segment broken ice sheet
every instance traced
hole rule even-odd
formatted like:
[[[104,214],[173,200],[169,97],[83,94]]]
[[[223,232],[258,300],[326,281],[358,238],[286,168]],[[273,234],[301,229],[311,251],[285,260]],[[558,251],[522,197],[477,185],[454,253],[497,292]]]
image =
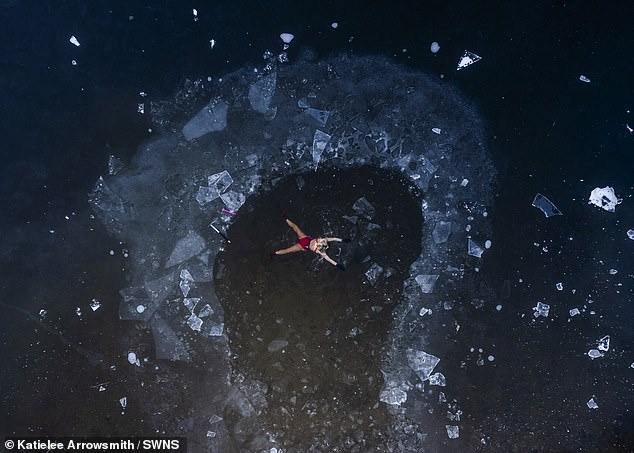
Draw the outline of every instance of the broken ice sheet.
[[[590,358],[594,360],[596,358],[602,357],[605,355],[602,353],[597,349],[590,349],[587,354]]]
[[[209,304],[206,304],[201,310],[198,315],[199,318],[202,318],[207,317],[213,314],[214,312],[212,308]]]
[[[228,104],[220,99],[214,99],[204,107],[182,128],[182,132],[186,139],[190,141],[212,132],[225,130],[227,123],[227,118]]]
[[[415,280],[418,284],[422,292],[427,294],[432,293],[436,282],[439,276],[438,274],[424,275],[422,274],[415,277]]]
[[[325,110],[320,110],[308,107],[305,111],[304,109],[304,114],[312,118],[318,122],[322,127],[326,125],[330,115],[330,112]]]
[[[225,205],[227,209],[235,213],[239,210],[241,206],[245,203],[246,199],[245,194],[231,191],[225,193],[220,196]]]
[[[597,409],[599,407],[597,403],[595,402],[593,398],[592,398],[586,403],[588,407],[588,408],[593,409]]]
[[[233,182],[231,175],[225,170],[208,177],[208,187],[200,186],[196,199],[201,206],[203,206],[208,203],[221,196],[221,195]]]
[[[534,197],[533,203],[532,201],[532,206],[540,209],[544,213],[547,218],[558,215],[562,215],[561,211],[547,198],[539,193]]]
[[[218,324],[211,327],[210,336],[222,336],[224,331],[224,324],[222,323]]]
[[[361,197],[355,201],[352,207],[357,215],[363,215],[367,218],[371,219],[375,214],[375,208],[365,197]]]
[[[605,336],[598,341],[598,350],[603,351],[607,351],[609,350],[610,342],[610,336],[608,335],[609,336]]]
[[[113,155],[110,155],[108,159],[108,169],[109,175],[113,176],[117,174],[124,168],[124,164],[122,160]]]
[[[260,113],[266,113],[271,103],[276,87],[276,72],[272,72],[271,74],[263,77],[252,84],[249,89],[248,98],[252,109]]]
[[[403,403],[407,400],[407,393],[399,386],[393,384],[390,386],[388,386],[380,392],[379,399],[380,401],[390,405],[399,405]]]
[[[93,311],[97,311],[101,306],[101,302],[96,299],[92,299],[90,306]]]
[[[331,138],[331,136],[320,130],[316,130],[314,136],[313,141],[312,154],[313,162],[317,168],[324,150],[325,150],[327,144]]]
[[[281,350],[287,347],[288,345],[288,341],[284,339],[273,339],[269,344],[267,350],[272,353],[272,352],[276,352]]]
[[[416,372],[416,373],[423,382],[428,379],[436,365],[439,363],[440,359],[423,351],[408,349],[406,352],[407,358],[411,369]]]
[[[465,50],[460,59],[457,66],[457,70],[460,70],[475,63],[482,59],[483,58],[469,51]]]
[[[457,426],[450,425],[446,425],[446,428],[447,434],[450,439],[454,439],[459,437],[459,427]]]
[[[202,298],[184,298],[183,301],[184,306],[188,309],[190,313],[194,313],[193,312],[196,306],[201,299]]]
[[[615,212],[615,208],[617,204],[621,204],[622,200],[617,198],[612,187],[607,186],[603,188],[598,187],[592,190],[589,199],[588,204],[592,204],[605,210],[611,212]]]
[[[533,314],[535,318],[540,317],[538,316],[548,317],[550,305],[540,302],[538,302],[536,307],[533,307],[534,312]]]
[[[432,238],[436,244],[446,243],[451,233],[451,221],[438,221],[436,224],[434,229],[432,233]]]
[[[206,245],[204,239],[199,235],[193,231],[189,231],[188,234],[177,242],[165,266],[167,268],[183,262],[197,255],[204,250]]]
[[[479,258],[481,258],[483,251],[484,253],[484,248],[483,248],[471,239],[468,239],[468,255],[473,256]]]

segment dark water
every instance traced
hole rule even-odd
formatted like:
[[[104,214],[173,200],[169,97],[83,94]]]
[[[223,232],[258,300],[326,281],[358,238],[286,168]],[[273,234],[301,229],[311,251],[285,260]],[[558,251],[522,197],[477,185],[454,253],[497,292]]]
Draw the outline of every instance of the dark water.
[[[141,142],[156,133],[146,115],[137,114],[137,104],[164,100],[188,78],[217,77],[246,63],[256,64],[266,49],[279,50],[279,33],[287,31],[297,35],[288,55],[292,60],[305,46],[322,55],[340,51],[386,55],[415,68],[446,76],[481,107],[499,174],[497,197],[492,215],[494,246],[483,259],[480,272],[492,286],[472,290],[488,296],[483,309],[470,304],[471,293],[451,313],[462,330],[446,372],[463,391],[459,399],[467,420],[460,449],[630,451],[633,447],[632,334],[632,247],[624,232],[634,227],[632,200],[633,136],[624,125],[634,126],[632,76],[634,69],[631,3],[551,2],[477,4],[400,2],[381,7],[357,2],[252,2],[242,5],[218,1],[211,5],[175,2],[74,1],[38,3],[0,2],[2,73],[0,200],[2,206],[0,256],[2,260],[1,305],[2,405],[0,424],[8,434],[101,434],[152,433],[160,418],[131,403],[125,419],[118,416],[117,398],[134,390],[142,398],[185,400],[188,390],[169,391],[162,384],[182,374],[178,364],[156,363],[166,373],[139,391],[140,377],[126,365],[125,345],[135,341],[151,352],[149,333],[117,319],[118,290],[125,286],[122,245],[107,236],[88,208],[86,195],[99,175],[106,173],[107,156],[114,153],[128,162]],[[611,185],[624,201],[612,214],[586,204],[590,189]],[[565,215],[548,219],[529,205],[538,191],[551,199]],[[613,337],[609,356],[592,362],[585,354],[607,333]],[[465,48],[485,57],[472,67],[456,73],[455,63]],[[531,306],[548,299],[556,315],[533,324]],[[496,356],[494,363],[482,367],[475,365],[479,346]],[[294,261],[311,276],[317,271],[302,257],[283,257],[282,267]],[[311,230],[320,228],[309,212],[290,207]],[[186,421],[189,408],[174,409],[170,426]],[[437,421],[438,445],[450,450],[441,421]],[[567,309],[586,306],[586,312],[568,322]],[[290,240],[272,227],[267,241]],[[108,400],[92,386],[108,381]],[[590,412],[585,404],[593,395],[601,407]],[[434,39],[442,49],[435,57],[427,50]],[[87,304],[96,297],[103,307],[94,313]],[[67,42],[71,34],[78,37],[81,48]],[[580,73],[591,78],[590,85],[578,81]],[[486,445],[478,443],[480,432],[487,433]],[[191,8],[198,8],[200,20],[194,22]],[[562,281],[565,292],[554,289]],[[37,312],[49,311],[42,320]]]

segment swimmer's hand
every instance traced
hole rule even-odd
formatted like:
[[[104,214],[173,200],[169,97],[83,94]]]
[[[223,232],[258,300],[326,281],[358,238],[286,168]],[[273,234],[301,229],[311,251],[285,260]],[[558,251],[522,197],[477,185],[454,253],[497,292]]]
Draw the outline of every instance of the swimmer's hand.
[[[345,271],[345,266],[343,264],[339,263],[338,264],[337,262],[336,267],[339,269],[343,271]]]

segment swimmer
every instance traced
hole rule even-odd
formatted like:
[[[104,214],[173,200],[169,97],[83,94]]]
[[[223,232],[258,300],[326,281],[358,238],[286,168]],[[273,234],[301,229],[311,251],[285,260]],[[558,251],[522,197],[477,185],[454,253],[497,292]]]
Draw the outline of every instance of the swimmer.
[[[282,218],[294,231],[298,237],[298,242],[292,246],[287,248],[271,252],[271,257],[274,255],[280,255],[297,252],[301,252],[306,250],[310,250],[321,256],[327,261],[341,270],[345,270],[345,268],[342,264],[335,261],[327,255],[326,251],[329,242],[350,242],[350,239],[343,239],[335,237],[318,238],[314,238],[306,234],[293,222],[286,217],[286,210],[282,214]]]

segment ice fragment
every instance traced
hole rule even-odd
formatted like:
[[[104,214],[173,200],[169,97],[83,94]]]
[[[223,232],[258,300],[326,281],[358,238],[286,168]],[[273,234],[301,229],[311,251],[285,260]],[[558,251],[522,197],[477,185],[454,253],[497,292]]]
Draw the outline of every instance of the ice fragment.
[[[280,35],[280,39],[286,44],[288,44],[294,39],[294,35],[290,33],[281,33]]]
[[[272,100],[276,87],[276,72],[272,72],[270,75],[265,76],[253,83],[250,87],[248,96],[251,107],[257,112],[265,114],[268,110]]]
[[[142,313],[146,310],[146,307],[144,305],[140,304],[136,306],[136,309],[137,313],[141,314]]]
[[[380,392],[379,399],[380,401],[390,405],[400,405],[407,400],[407,393],[399,386],[392,385],[392,386],[386,388]]]
[[[276,352],[283,349],[288,345],[288,341],[284,339],[274,339],[276,340],[271,341],[268,346],[268,352]]]
[[[434,127],[433,129],[432,127],[432,132],[436,133],[437,134],[441,134],[441,129],[436,127]]]
[[[220,323],[211,327],[210,335],[213,336],[221,336],[223,335],[224,327],[224,323]]]
[[[203,251],[206,245],[204,239],[194,231],[189,231],[186,236],[179,240],[176,244],[165,266],[167,268],[184,262]]]
[[[592,81],[589,78],[584,75],[580,75],[579,78],[579,80],[586,83],[590,83]]]
[[[533,203],[532,201],[532,206],[540,209],[544,213],[547,218],[558,215],[562,215],[561,211],[546,197],[538,193],[534,198]]]
[[[338,24],[337,22],[333,22],[331,25],[332,28],[334,29],[338,28]]]
[[[108,187],[104,181],[103,177],[99,177],[92,192],[90,193],[89,200],[94,206],[105,212],[115,212],[124,213],[125,211],[123,200]]]
[[[314,136],[313,140],[312,153],[313,162],[315,165],[316,170],[319,163],[324,150],[325,150],[327,144],[331,138],[331,136],[320,130],[316,130]]]
[[[422,292],[427,294],[432,293],[436,282],[439,276],[438,274],[424,275],[422,274],[415,277],[415,280],[418,284]]]
[[[110,155],[108,159],[108,167],[109,175],[113,176],[117,174],[123,169],[124,165],[122,161],[118,158],[113,155]]]
[[[634,240],[634,229],[630,229],[627,231],[627,235],[629,239]]]
[[[563,289],[563,284],[560,282],[556,284],[556,289],[560,291],[564,290]]]
[[[612,187],[607,186],[603,188],[598,187],[592,190],[589,199],[589,204],[593,204],[598,207],[610,212],[614,212],[616,205],[621,203],[623,201],[617,198]]]
[[[592,359],[603,357],[604,354],[602,353],[597,349],[592,349],[588,351],[587,355]]]
[[[80,44],[76,37],[74,35],[70,37],[69,41],[73,44],[78,47],[80,46]]]
[[[482,254],[484,251],[484,249],[471,239],[468,239],[468,255],[473,256],[479,258],[481,258]]]
[[[486,240],[484,245],[485,247],[485,249],[489,249],[492,245],[492,241],[488,240]]]
[[[580,310],[579,312],[578,308],[574,308],[570,310],[569,309],[569,314],[572,318],[573,317],[580,314]]]
[[[435,54],[436,53],[439,51],[440,47],[438,43],[439,42],[432,42],[430,46],[430,51]]]
[[[613,269],[611,269],[608,271],[610,275],[614,275],[618,273],[618,270],[611,268]]]
[[[459,437],[459,427],[457,426],[450,425],[446,425],[446,428],[447,434],[450,439],[454,439]]]
[[[243,193],[233,192],[235,191],[230,191],[221,195],[220,197],[224,203],[227,209],[236,213],[240,208],[246,201],[246,197]]]
[[[308,108],[303,112],[318,122],[322,127],[326,125],[330,115],[330,112],[325,110],[320,110],[312,108]]]
[[[99,300],[93,298],[90,304],[90,306],[93,311],[97,311],[101,306],[101,304]]]
[[[441,221],[443,220],[437,222],[434,229],[432,233],[432,237],[435,243],[439,244],[447,242],[448,239],[451,233],[451,221]]]
[[[481,57],[469,51],[465,50],[459,61],[457,66],[457,70],[460,70],[477,62],[482,59],[481,58]]]
[[[362,215],[370,219],[375,216],[375,208],[365,197],[361,197],[355,201],[352,207],[357,215]]]
[[[202,319],[201,319],[193,313],[192,313],[189,318],[188,317],[187,323],[192,330],[196,331],[200,331],[203,323]]]
[[[598,409],[599,406],[598,405],[594,400],[592,397],[587,403],[588,408],[593,409]]]
[[[129,352],[127,358],[128,358],[128,362],[133,365],[140,366],[140,362],[138,358],[134,352]]]
[[[207,317],[213,314],[214,312],[212,308],[209,304],[206,304],[201,310],[198,315],[199,318],[202,318]]]
[[[411,369],[416,372],[416,373],[423,382],[428,379],[435,366],[439,363],[440,359],[423,351],[418,350],[408,349],[406,352],[407,358]]]
[[[432,310],[427,308],[423,308],[425,307],[421,308],[419,312],[419,316],[425,316],[427,314],[431,314],[432,312]]]
[[[373,263],[371,267],[366,271],[365,275],[369,283],[373,286],[375,286],[379,278],[383,272],[383,267],[382,267],[376,263]]]
[[[225,129],[227,124],[227,118],[228,104],[220,99],[214,99],[204,107],[182,128],[182,132],[186,139],[190,141],[212,132],[221,131]]]
[[[193,312],[196,306],[201,299],[202,298],[184,298],[183,301],[184,306],[188,309],[190,313],[194,313]]]
[[[127,405],[127,397],[121,397],[119,401],[122,408],[125,409]]]
[[[445,376],[441,373],[435,373],[429,376],[429,381],[430,385],[434,385],[443,387],[446,386],[446,380]]]
[[[605,336],[598,341],[598,350],[607,352],[609,350],[610,342],[610,336],[608,335],[609,336]]]
[[[533,314],[535,318],[540,317],[538,316],[548,317],[550,305],[540,302],[538,302],[536,307],[533,308],[534,312]]]

